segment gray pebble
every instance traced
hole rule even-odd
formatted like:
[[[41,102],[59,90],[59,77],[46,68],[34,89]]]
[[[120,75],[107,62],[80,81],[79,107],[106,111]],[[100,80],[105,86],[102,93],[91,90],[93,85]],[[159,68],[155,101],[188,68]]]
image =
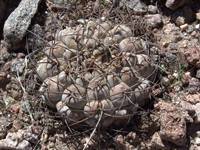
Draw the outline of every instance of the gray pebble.
[[[149,5],[148,8],[148,12],[152,14],[156,14],[157,11],[157,7],[153,5]]]

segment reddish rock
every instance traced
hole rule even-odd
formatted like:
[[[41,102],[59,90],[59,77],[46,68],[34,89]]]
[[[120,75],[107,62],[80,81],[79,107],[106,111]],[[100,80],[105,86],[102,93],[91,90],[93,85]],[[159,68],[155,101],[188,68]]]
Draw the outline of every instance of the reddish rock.
[[[156,148],[161,149],[165,148],[165,145],[163,143],[161,138],[160,137],[159,133],[157,132],[152,136],[151,143],[151,147],[158,147]]]
[[[192,78],[191,73],[192,72],[188,72],[184,73],[181,80],[182,84],[185,84],[183,85],[188,84],[189,84],[189,80]]]
[[[156,131],[152,137],[151,142],[149,146],[152,147],[156,148],[157,149],[163,149],[167,150],[170,149],[169,144],[167,146],[166,142],[163,141],[160,137],[159,133],[157,132]]]
[[[172,101],[176,101],[178,97],[178,95],[179,94],[175,93],[170,92],[169,95],[170,96]]]
[[[2,69],[2,72],[8,71],[10,68],[11,61],[10,61],[6,63],[5,63]]]
[[[161,139],[172,142],[173,143],[179,146],[184,146],[186,143],[186,122],[184,118],[180,113],[178,108],[172,104],[164,102],[159,102],[160,109],[161,111],[160,118],[161,122],[160,133],[159,132]]]
[[[41,149],[42,150],[48,150],[47,146],[43,145]]]
[[[196,30],[195,32],[194,30],[191,34],[191,36],[196,36],[197,34]]]
[[[195,108],[193,105],[185,101],[181,101],[179,104],[180,108],[181,106],[182,108],[190,113],[194,113],[196,109]]]
[[[25,56],[25,54],[23,53],[18,53],[17,57],[20,58],[24,58]]]
[[[186,54],[184,54],[189,64],[191,64],[198,68],[200,68],[200,50],[199,49],[194,47],[192,47],[188,48],[188,50],[184,53]]]
[[[190,94],[186,96],[186,100],[190,103],[195,104],[200,102],[200,94]]]
[[[195,111],[196,111],[195,107],[189,103],[185,101],[181,101],[179,104],[180,108],[179,112],[180,112],[183,117],[184,117],[186,122],[189,123],[189,122],[192,123],[194,122],[194,118],[196,115]]]
[[[13,113],[17,114],[19,111],[20,106],[16,105],[11,105],[10,109],[11,109]]]

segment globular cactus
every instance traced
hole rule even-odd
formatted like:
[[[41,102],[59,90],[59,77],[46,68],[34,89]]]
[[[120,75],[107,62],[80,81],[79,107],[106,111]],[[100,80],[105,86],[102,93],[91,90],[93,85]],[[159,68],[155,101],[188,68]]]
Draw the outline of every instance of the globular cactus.
[[[114,24],[102,17],[103,18],[95,20],[79,19],[76,26],[57,31],[55,37],[55,41],[51,41],[44,50],[44,57],[42,60],[38,61],[36,71],[41,81],[43,82],[39,90],[41,92],[43,100],[51,107],[56,108],[58,112],[68,124],[74,124],[78,122],[84,122],[91,126],[95,126],[99,118],[101,126],[108,126],[119,119],[125,119],[132,114],[137,111],[138,106],[141,106],[145,104],[145,99],[149,97],[151,90],[152,82],[155,76],[156,70],[155,66],[149,55],[145,41],[140,38],[134,37],[131,27],[125,24]]]

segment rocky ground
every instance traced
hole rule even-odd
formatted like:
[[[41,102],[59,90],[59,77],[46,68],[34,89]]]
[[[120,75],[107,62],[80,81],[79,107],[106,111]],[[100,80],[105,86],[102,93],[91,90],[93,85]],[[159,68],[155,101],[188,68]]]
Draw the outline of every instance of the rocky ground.
[[[200,1],[196,0],[192,0],[188,1],[182,0],[153,1],[127,0],[116,1],[116,4],[109,0],[99,1],[73,1],[69,2],[62,0],[50,0],[46,1],[35,1],[34,8],[25,13],[27,18],[26,26],[16,24],[22,22],[19,16],[18,20],[9,23],[9,18],[0,18],[1,25],[6,20],[4,27],[0,33],[4,33],[4,38],[2,35],[0,50],[0,140],[0,149],[40,149],[44,150],[65,149],[134,149],[165,150],[169,149],[186,150],[196,150],[200,149],[200,51],[199,43],[200,35]],[[152,94],[150,102],[141,108],[135,115],[124,122],[113,124],[106,128],[101,126],[92,134],[93,129],[84,124],[79,123],[79,125],[67,126],[58,114],[56,110],[49,107],[42,101],[38,89],[41,83],[35,80],[35,70],[37,62],[43,55],[42,50],[45,46],[45,42],[53,40],[56,30],[76,25],[78,19],[82,18],[82,13],[93,16],[100,15],[104,16],[111,9],[110,16],[111,20],[115,20],[116,24],[120,22],[118,19],[126,17],[136,19],[138,23],[134,24],[136,37],[146,38],[146,40],[154,45],[150,49],[152,56],[156,63],[158,70],[155,86],[152,87]],[[3,0],[0,0],[10,11],[0,8],[0,12],[10,13],[16,6],[16,4],[11,5]],[[24,4],[20,6],[22,14],[27,2],[22,0]],[[114,11],[119,11],[119,16],[112,16]],[[14,14],[21,16],[17,10]],[[24,27],[17,30],[20,26]]]

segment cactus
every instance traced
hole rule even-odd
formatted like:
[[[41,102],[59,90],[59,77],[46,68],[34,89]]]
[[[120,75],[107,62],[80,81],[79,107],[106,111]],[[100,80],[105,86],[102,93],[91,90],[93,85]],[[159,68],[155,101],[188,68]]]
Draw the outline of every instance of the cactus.
[[[53,108],[56,108],[58,112],[68,124],[74,124],[78,122],[84,122],[91,126],[95,126],[100,118],[100,125],[107,127],[117,120],[122,119],[126,119],[137,111],[137,107],[145,105],[145,99],[149,98],[153,81],[156,74],[156,69],[147,49],[146,42],[140,38],[133,36],[134,34],[130,26],[122,23],[120,24],[115,24],[104,17],[99,18],[101,19],[79,19],[74,27],[66,27],[66,29],[58,30],[55,35],[55,41],[51,41],[44,49],[44,58],[37,62],[36,72],[42,82],[42,84],[39,91],[47,105]]]

